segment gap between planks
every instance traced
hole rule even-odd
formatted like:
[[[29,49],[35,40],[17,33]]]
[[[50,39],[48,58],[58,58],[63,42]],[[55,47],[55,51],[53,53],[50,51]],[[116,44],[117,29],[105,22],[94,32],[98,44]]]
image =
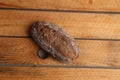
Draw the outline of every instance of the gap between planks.
[[[46,65],[42,64],[40,65],[26,64],[0,64],[0,67],[34,67],[43,68],[41,67],[50,68],[85,68],[98,69],[120,69],[120,67],[116,67],[104,66],[77,66],[73,65],[75,66],[69,65],[65,66],[67,65]]]
[[[108,11],[110,12],[106,11],[108,12],[104,11],[83,11],[85,10],[81,11],[69,10],[58,10],[44,9],[36,9],[22,8],[0,8],[0,10],[17,10],[21,11],[19,10],[24,11],[37,11],[50,12],[60,12],[73,13],[88,13],[93,14],[91,13],[96,14],[120,14],[120,12],[112,12]]]
[[[105,41],[120,41],[120,39],[101,39],[97,38],[99,39],[95,38],[73,38],[76,40],[92,40]],[[0,38],[32,38],[32,36],[4,36],[0,35]]]

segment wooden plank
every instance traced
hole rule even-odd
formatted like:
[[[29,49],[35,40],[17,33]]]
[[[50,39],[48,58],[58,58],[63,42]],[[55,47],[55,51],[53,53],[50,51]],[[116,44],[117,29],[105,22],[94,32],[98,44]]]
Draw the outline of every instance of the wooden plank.
[[[46,0],[10,0],[8,1],[4,0],[0,0],[0,7],[5,8],[25,8],[40,9],[45,9],[60,10],[71,10],[82,11],[80,10],[84,11],[82,10],[87,11],[114,11],[119,12],[120,10],[120,4],[119,0],[50,0],[52,1]]]
[[[14,80],[12,79],[17,80],[34,80],[32,79],[37,80],[39,79],[44,80],[57,80],[55,79],[60,80],[119,80],[120,78],[120,70],[118,69],[96,69],[92,68],[94,69],[88,68],[55,68],[39,67],[0,67],[0,79],[3,79],[1,80],[5,79]]]
[[[69,66],[67,65],[78,66],[92,66],[115,67],[119,67],[120,65],[120,41],[108,41],[86,40],[77,40],[78,45],[79,43],[80,50],[80,54],[79,58],[73,61],[72,63],[66,64],[61,63],[54,59],[50,56],[46,59],[40,59],[37,55],[38,48],[37,46],[32,39],[28,38],[0,38],[0,63],[3,64],[23,64],[40,65],[64,65]]]
[[[31,11],[7,10],[1,10],[0,13],[0,35],[5,36],[29,36],[29,31],[32,23],[38,20],[45,21],[47,21],[55,23],[61,26],[63,26],[64,29],[73,36],[77,38],[92,38],[109,39],[120,39],[120,15],[118,14],[99,14],[81,13],[75,13],[57,12],[53,12],[35,11]]]

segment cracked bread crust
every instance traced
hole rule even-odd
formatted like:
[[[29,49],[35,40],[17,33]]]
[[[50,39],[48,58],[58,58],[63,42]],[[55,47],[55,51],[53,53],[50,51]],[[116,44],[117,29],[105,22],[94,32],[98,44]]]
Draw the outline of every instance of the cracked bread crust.
[[[42,49],[49,53],[55,58],[61,62],[67,63],[65,62],[70,62],[74,59],[78,57],[79,53],[79,48],[75,41],[73,37],[72,37],[65,31],[60,27],[59,26],[49,22],[39,21],[38,21],[34,23],[31,30],[31,34],[33,38]]]

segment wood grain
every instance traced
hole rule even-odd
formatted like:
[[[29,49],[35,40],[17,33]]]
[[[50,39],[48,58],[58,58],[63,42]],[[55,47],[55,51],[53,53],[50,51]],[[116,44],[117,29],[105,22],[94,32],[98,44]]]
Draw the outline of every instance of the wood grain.
[[[0,0],[0,7],[3,8],[24,8],[39,9],[45,9],[60,10],[68,10],[83,11],[104,11],[108,12],[106,11],[120,12],[120,4],[119,0],[50,0],[52,1],[46,0],[10,0],[8,1],[4,0]]]
[[[64,64],[57,61],[50,56],[46,59],[40,59],[37,55],[38,47],[35,42],[31,40],[33,39],[27,38],[0,38],[0,63],[3,64],[23,64],[40,65],[64,65],[69,66],[67,65],[76,66],[95,66],[112,67],[119,67],[120,65],[120,41],[108,41],[86,40],[77,40],[78,45],[79,43],[80,51],[80,56],[75,60],[71,63],[67,64]]]
[[[9,77],[9,80],[35,80],[41,79],[42,80],[67,80],[65,79],[70,80],[119,80],[120,78],[120,70],[118,69],[98,69],[82,68],[55,68],[39,67],[8,67],[4,66],[6,67],[0,67],[0,79],[4,80],[8,80]]]
[[[118,14],[100,14],[80,13],[76,13],[58,12],[53,12],[35,11],[30,11],[12,10],[1,10],[0,13],[0,36],[29,36],[29,31],[33,22],[38,21],[36,20],[47,21],[52,22],[61,26],[71,35],[76,38],[91,38],[108,39],[120,39],[120,15]]]
[[[120,8],[120,0],[7,0],[9,1],[4,0],[0,0],[0,56],[0,80],[40,80],[38,79],[45,80],[100,80],[120,80],[120,45],[120,14],[119,16]],[[75,41],[79,44],[80,50],[80,56],[75,60],[71,63],[67,64],[60,63],[50,56],[46,59],[41,59],[37,56],[37,52],[39,48],[35,42],[30,38],[27,38],[31,35],[29,33],[32,23],[38,20],[52,22],[61,26],[71,35],[76,38],[80,38],[79,39]],[[9,10],[13,8],[17,10]],[[4,8],[10,8],[8,9],[2,9]],[[47,11],[42,11],[42,10],[46,10]],[[79,11],[80,12],[75,12],[75,11]],[[119,69],[115,69],[115,68],[119,68]],[[38,10],[33,10],[36,9]],[[67,11],[69,12],[64,12]],[[110,40],[113,39],[115,40]]]

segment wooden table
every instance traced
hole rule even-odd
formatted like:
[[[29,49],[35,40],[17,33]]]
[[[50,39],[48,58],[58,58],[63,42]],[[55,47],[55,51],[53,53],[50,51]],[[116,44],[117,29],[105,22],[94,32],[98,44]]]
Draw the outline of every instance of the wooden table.
[[[30,80],[34,79],[35,80],[120,80],[120,0],[0,0],[0,80]],[[38,47],[31,38],[29,31],[33,22],[37,21],[38,20],[43,21],[47,21],[52,22],[61,26],[70,34],[74,37],[79,45],[80,49],[80,54],[79,58],[75,60],[71,63],[70,64],[66,64],[60,63],[54,59],[50,56],[46,59],[44,60],[39,58],[36,54],[39,48]]]

